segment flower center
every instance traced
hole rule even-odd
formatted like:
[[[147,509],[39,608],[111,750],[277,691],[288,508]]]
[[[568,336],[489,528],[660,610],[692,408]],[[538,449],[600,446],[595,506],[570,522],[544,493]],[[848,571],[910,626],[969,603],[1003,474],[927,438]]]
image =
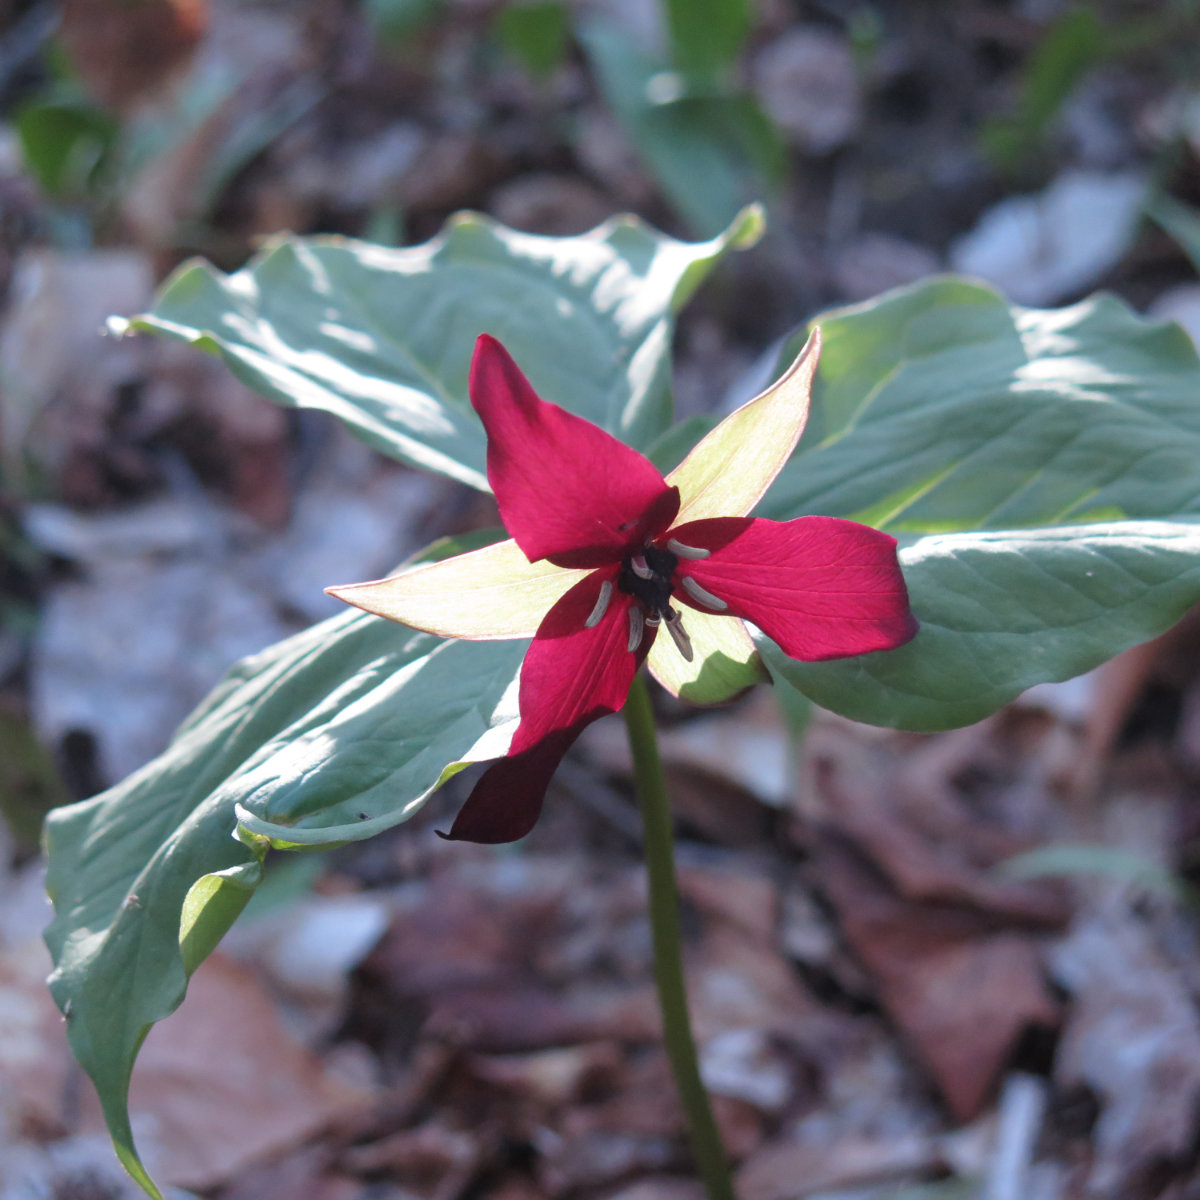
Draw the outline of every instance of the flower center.
[[[669,551],[648,544],[639,553],[628,556],[623,562],[617,581],[618,589],[638,599],[646,616],[660,619],[667,616],[672,589],[672,579],[679,562],[678,556]]]
[[[672,580],[680,559],[675,553],[647,544],[640,552],[628,556],[623,562],[617,581],[617,587],[623,592],[634,597],[638,604],[630,609],[630,623],[629,652],[635,652],[641,644],[645,625],[656,626],[664,622],[676,646],[687,661],[691,661],[693,656],[692,646],[682,623],[682,616],[670,604],[673,589]]]

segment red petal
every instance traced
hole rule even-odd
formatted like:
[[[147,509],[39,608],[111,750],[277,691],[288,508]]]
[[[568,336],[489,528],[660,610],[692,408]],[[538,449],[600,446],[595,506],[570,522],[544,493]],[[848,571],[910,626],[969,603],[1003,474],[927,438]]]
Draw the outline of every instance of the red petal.
[[[552,557],[561,566],[592,567],[612,563],[666,529],[678,511],[679,496],[647,458],[588,421],[540,399],[506,350],[496,339],[484,334],[477,341],[470,376],[470,396],[488,434],[488,475],[506,528],[531,561]]]
[[[487,844],[505,843],[517,840],[530,832],[541,813],[546,788],[561,759],[582,728],[565,730],[544,739],[523,753],[502,759],[492,765],[479,780],[448,833],[440,835],[450,840],[461,840]]]
[[[595,572],[573,587],[554,605],[542,623],[522,666],[519,700],[521,719],[507,757],[489,768],[475,788],[447,837],[488,843],[515,840],[530,831],[540,812],[545,790],[560,759],[587,724],[622,707],[635,674],[648,652],[656,631],[647,627],[636,653],[629,653],[629,613],[634,599],[614,589],[604,616],[592,629],[586,626],[604,582],[615,582],[616,569]]]
[[[915,636],[919,625],[911,613],[905,582],[898,564],[895,539],[873,528],[843,519],[813,516],[782,523],[762,519],[720,518],[692,522],[671,531],[671,535],[685,545],[711,549],[710,558],[680,562],[679,576],[691,576],[705,590],[729,605],[723,612],[752,621],[792,658],[811,661],[845,657],[900,646]],[[704,611],[716,611],[677,586],[675,597]]]

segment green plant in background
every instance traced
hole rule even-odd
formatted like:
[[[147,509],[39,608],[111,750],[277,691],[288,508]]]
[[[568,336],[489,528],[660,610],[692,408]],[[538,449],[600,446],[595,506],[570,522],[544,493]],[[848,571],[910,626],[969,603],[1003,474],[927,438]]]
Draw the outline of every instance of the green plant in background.
[[[1128,884],[1145,892],[1160,895],[1181,905],[1196,907],[1198,898],[1195,888],[1169,870],[1139,854],[1100,844],[1074,843],[1061,843],[1040,846],[1005,860],[993,871],[998,878],[1017,879],[1095,877],[1111,879]]]
[[[373,30],[385,42],[400,43],[411,37],[436,18],[444,7],[444,0],[365,0],[364,9]]]
[[[747,0],[707,0],[692,5],[683,0],[664,0],[663,8],[669,37],[669,61],[660,61],[637,44],[629,34],[596,18],[576,30],[605,100],[666,197],[697,234],[708,236],[728,224],[747,199],[773,189],[783,174],[786,159],[782,142],[769,119],[737,77],[738,65],[751,22]]]
[[[119,129],[117,122],[81,93],[66,94],[63,88],[56,93],[25,105],[17,114],[15,123],[25,162],[48,196],[60,201],[81,201],[103,192],[113,165],[112,159]]]
[[[1164,4],[1116,14],[1103,14],[1098,6],[1091,3],[1072,6],[1049,21],[1025,63],[1011,110],[986,120],[978,132],[982,150],[1002,172],[1016,173],[1041,152],[1056,120],[1073,91],[1097,65],[1153,51],[1187,86],[1195,74],[1195,29],[1200,10],[1197,0],[1171,0]]]
[[[1167,629],[1200,598],[1200,359],[1181,329],[1140,319],[1114,298],[1095,298],[1054,313],[1018,308],[979,284],[942,277],[819,318],[825,342],[806,431],[753,515],[783,522],[809,514],[855,519],[895,535],[919,634],[900,648],[833,662],[795,662],[760,635],[748,662],[767,672],[797,713],[810,701],[861,720],[918,731],[948,728],[982,718],[1036,682],[1067,678]],[[506,755],[518,722],[516,684],[528,641],[461,641],[411,631],[368,615],[345,613],[238,665],[185,723],[163,755],[108,792],[50,815],[46,836],[55,919],[47,935],[57,965],[51,982],[77,1056],[97,1086],[121,1161],[154,1194],[133,1144],[126,1106],[133,1061],[148,1029],[182,1002],[189,974],[216,944],[258,886],[267,850],[327,847],[370,837],[403,822],[464,765]],[[577,238],[546,238],[517,233],[479,216],[459,216],[433,242],[399,251],[342,239],[281,238],[234,276],[193,262],[166,283],[152,311],[129,324],[218,353],[242,380],[280,404],[329,410],[369,444],[402,461],[487,489],[487,439],[466,398],[469,355],[479,332],[506,344],[539,391],[669,467],[687,451],[696,424],[672,425],[670,348],[675,314],[724,255],[756,240],[762,218],[748,211],[716,239],[690,245],[624,218]],[[807,325],[782,350],[781,371],[812,332]],[[429,561],[482,544],[436,545]],[[644,765],[638,791],[659,786]]]
[[[1169,195],[1163,194],[1155,197],[1146,204],[1146,214],[1177,241],[1198,274],[1200,274],[1200,212]]]
[[[669,201],[697,235],[710,236],[726,226],[749,199],[774,187],[785,167],[785,150],[772,124],[738,78],[742,56],[753,21],[748,0],[664,0],[660,7],[667,38],[667,57],[648,51],[633,34],[600,18],[585,18],[571,30],[569,9],[557,0],[536,0],[504,7],[494,21],[500,42],[536,77],[544,77],[562,61],[571,31],[584,50],[602,97]]]
[[[1001,170],[1014,171],[1040,147],[1053,121],[1076,86],[1107,52],[1109,47],[1106,32],[1097,12],[1091,6],[1069,9],[1049,23],[1026,63],[1015,104],[1010,112],[987,120],[979,132],[980,141],[986,154]]]
[[[494,23],[500,43],[523,64],[530,74],[540,78],[548,76],[560,65],[566,52],[569,32],[569,17],[565,5],[557,0],[533,0],[533,2],[507,5],[497,13]]]
[[[0,815],[13,834],[19,851],[32,854],[38,846],[41,826],[47,812],[70,798],[52,756],[42,747],[24,714],[0,703]],[[33,637],[37,617],[33,581],[42,568],[41,557],[9,515],[14,506],[5,471],[0,465],[0,678],[7,677],[20,660],[24,648]]]
[[[14,121],[24,163],[48,199],[50,232],[56,242],[89,245],[110,227],[121,198],[143,170],[194,136],[231,98],[245,79],[222,63],[210,62],[187,76],[185,84],[161,105],[147,106],[135,116],[121,117],[92,98],[57,45],[51,42],[45,57],[52,78],[17,110]],[[214,138],[191,189],[182,226],[173,232],[175,239],[186,244],[205,226],[223,193],[237,173],[313,107],[324,94],[323,86],[307,75],[275,90],[240,121]]]

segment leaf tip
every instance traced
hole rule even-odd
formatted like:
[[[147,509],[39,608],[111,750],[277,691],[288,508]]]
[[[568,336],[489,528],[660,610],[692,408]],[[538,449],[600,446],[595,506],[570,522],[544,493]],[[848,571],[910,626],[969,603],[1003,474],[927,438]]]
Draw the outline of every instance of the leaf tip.
[[[164,1200],[164,1196],[147,1172],[131,1142],[126,1144],[118,1140],[113,1141],[114,1150],[122,1166],[139,1187],[153,1200]]]
[[[746,206],[736,215],[727,232],[728,245],[733,249],[742,250],[752,248],[765,234],[767,226],[765,207],[761,202],[755,202]]]

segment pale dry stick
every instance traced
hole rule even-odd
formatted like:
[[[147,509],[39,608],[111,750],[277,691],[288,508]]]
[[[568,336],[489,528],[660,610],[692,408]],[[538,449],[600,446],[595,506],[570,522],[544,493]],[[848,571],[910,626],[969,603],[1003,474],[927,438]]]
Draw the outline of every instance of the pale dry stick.
[[[994,1151],[988,1167],[981,1200],[1025,1200],[1029,1193],[1028,1175],[1046,1107],[1046,1087],[1045,1082],[1029,1074],[1013,1073],[1007,1077],[1000,1097]]]

